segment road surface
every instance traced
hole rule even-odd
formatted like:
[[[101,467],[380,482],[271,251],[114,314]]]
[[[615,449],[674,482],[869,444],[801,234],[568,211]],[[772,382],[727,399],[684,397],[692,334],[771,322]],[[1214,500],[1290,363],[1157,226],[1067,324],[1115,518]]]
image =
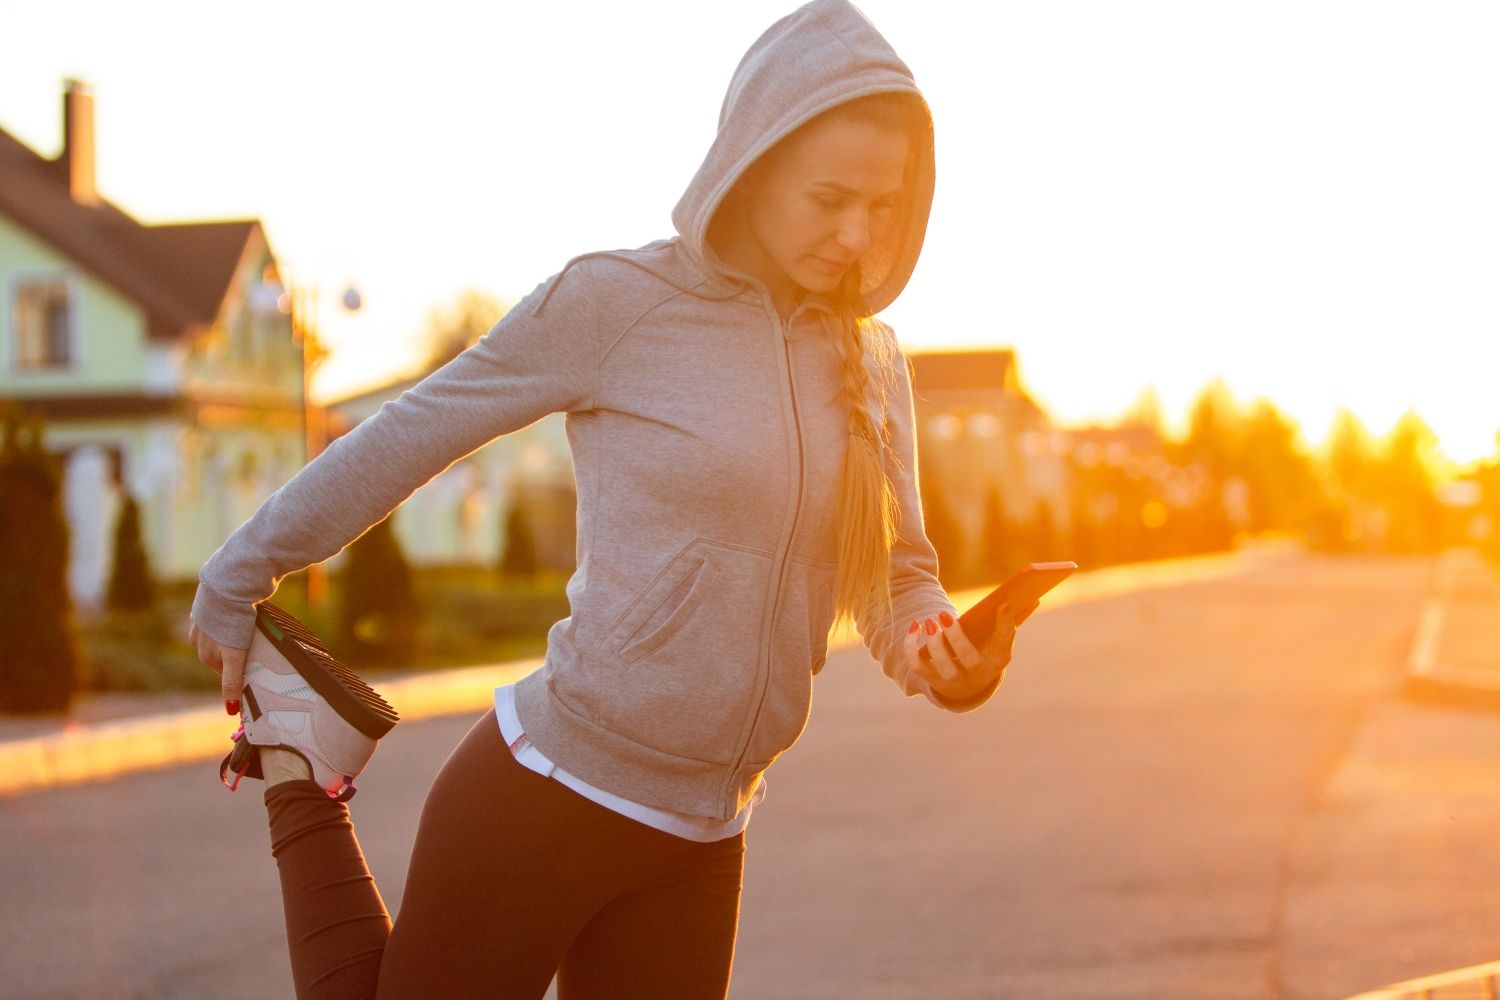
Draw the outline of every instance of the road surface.
[[[1293,553],[1245,560],[1239,573],[1064,605],[1037,613],[1022,630],[1013,667],[996,698],[977,712],[955,716],[901,695],[860,648],[837,652],[817,680],[813,718],[802,741],[769,772],[767,795],[749,827],[746,882],[731,994],[733,998],[1331,998],[1433,970],[1500,958],[1500,917],[1490,888],[1500,874],[1500,789],[1482,762],[1500,753],[1500,716],[1403,703],[1399,685],[1432,564],[1424,558],[1335,558]],[[19,997],[262,997],[290,990],[277,885],[257,782],[230,796],[207,764],[0,801],[0,995]],[[394,910],[426,783],[473,720],[466,717],[400,725],[377,752],[351,808],[373,871]],[[1447,740],[1436,779],[1413,748]]]

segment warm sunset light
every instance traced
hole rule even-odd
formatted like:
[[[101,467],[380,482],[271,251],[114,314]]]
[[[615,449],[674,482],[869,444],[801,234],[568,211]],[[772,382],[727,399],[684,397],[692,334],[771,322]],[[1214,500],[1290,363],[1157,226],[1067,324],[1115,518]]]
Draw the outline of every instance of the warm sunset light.
[[[308,996],[1097,998],[1494,996],[1500,973],[1500,517],[1500,2],[790,0],[381,4],[29,1],[0,19],[0,979],[7,996]]]
[[[1339,406],[1351,408],[1377,434],[1416,408],[1460,464],[1493,455],[1500,416],[1490,402],[1500,359],[1500,305],[1493,294],[1500,212],[1500,135],[1487,127],[1500,78],[1492,53],[1500,16],[1492,5],[1386,6],[1276,2],[1244,8],[1189,3],[1050,5],[995,8],[868,1],[866,13],[897,36],[935,111],[939,180],[924,256],[905,294],[886,314],[909,347],[1001,344],[1018,348],[1030,388],[1060,422],[1115,418],[1150,384],[1172,423],[1182,421],[1194,392],[1219,375],[1240,398],[1270,397],[1321,442]],[[668,213],[712,132],[721,96],[716,86],[681,87],[682,78],[718,79],[782,5],[761,0],[723,7],[715,31],[701,32],[694,3],[663,0],[635,5],[428,6],[423,13],[269,3],[252,18],[186,3],[27,5],[6,12],[7,30],[39,39],[0,60],[0,125],[49,156],[60,146],[57,94],[64,75],[85,77],[97,92],[100,186],[144,221],[260,217],[289,272],[325,288],[322,320],[336,354],[315,385],[328,398],[416,364],[426,313],[470,287],[513,301],[583,248],[636,246],[671,233]],[[335,294],[352,282],[368,296],[357,315],[336,308]],[[67,29],[81,18],[97,27],[84,36]],[[563,48],[526,42],[568,36]]]

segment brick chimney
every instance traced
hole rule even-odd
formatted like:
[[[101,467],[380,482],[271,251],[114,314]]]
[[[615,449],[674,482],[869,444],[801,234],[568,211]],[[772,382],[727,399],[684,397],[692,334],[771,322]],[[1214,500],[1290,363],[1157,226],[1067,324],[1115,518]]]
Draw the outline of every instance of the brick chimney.
[[[64,108],[64,147],[57,161],[67,182],[72,199],[77,203],[91,206],[99,203],[95,172],[94,105],[92,88],[86,82],[68,77],[65,81]]]

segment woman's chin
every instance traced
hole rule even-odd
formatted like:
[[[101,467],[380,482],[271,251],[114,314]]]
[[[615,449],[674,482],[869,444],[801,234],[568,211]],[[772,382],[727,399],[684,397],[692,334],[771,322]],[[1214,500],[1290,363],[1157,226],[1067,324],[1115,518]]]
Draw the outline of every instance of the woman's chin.
[[[843,272],[833,273],[815,267],[808,269],[799,282],[805,289],[823,294],[828,294],[837,290],[843,276]]]

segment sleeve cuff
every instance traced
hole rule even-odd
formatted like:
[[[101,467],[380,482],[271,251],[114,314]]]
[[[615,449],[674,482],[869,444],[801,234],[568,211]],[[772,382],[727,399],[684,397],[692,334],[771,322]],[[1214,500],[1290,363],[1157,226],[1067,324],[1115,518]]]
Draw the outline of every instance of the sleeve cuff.
[[[231,601],[200,581],[192,604],[191,617],[201,631],[220,644],[237,649],[248,649],[254,634],[256,613],[254,605]]]

